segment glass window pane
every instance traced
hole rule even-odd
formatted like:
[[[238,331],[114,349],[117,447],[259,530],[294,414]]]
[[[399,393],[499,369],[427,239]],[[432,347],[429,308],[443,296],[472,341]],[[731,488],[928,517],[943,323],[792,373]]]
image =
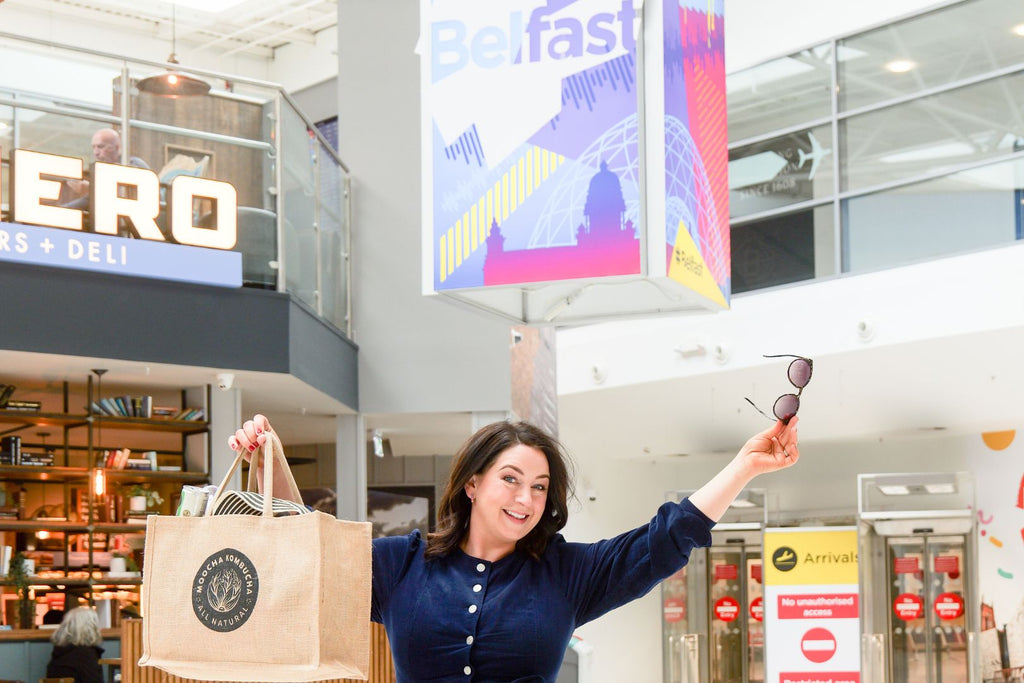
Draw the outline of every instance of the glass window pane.
[[[832,196],[834,154],[832,148],[831,127],[823,126],[733,149],[729,153],[730,213],[732,217],[740,217],[774,209],[791,204]]]
[[[8,220],[7,212],[9,207],[9,198],[8,193],[10,184],[8,180],[10,171],[10,153],[13,146],[13,131],[14,127],[13,108],[0,106],[0,153],[2,157],[0,161],[0,178],[4,179],[0,184],[0,220]]]
[[[1020,63],[1024,46],[1024,37],[1014,32],[1014,28],[1024,23],[1024,5],[1004,0],[975,0],[957,4],[848,38],[839,42],[839,103],[841,111],[900,97]]]
[[[738,293],[835,274],[835,232],[831,204],[815,208],[735,226],[731,230],[732,274],[732,293]]]
[[[1024,185],[1024,160],[1016,160],[962,172],[939,179],[844,201],[845,253],[845,270],[852,272],[869,271],[976,249],[1011,243],[1017,238],[1021,207],[1021,189]]]
[[[343,189],[343,171],[323,144],[318,144],[320,249],[321,253],[321,280],[323,311],[322,316],[340,329],[347,331],[347,272],[346,237],[348,226],[344,224],[345,216]]]
[[[1017,74],[853,117],[842,122],[840,127],[845,190],[852,190],[949,169],[958,165],[1013,152],[1024,137],[1024,125],[1018,113],[1024,109],[1024,74]]]
[[[828,116],[831,112],[831,44],[824,44],[795,54],[726,75],[729,139],[736,141]]]
[[[305,123],[297,113],[286,103],[282,103],[281,140],[282,185],[281,190],[284,215],[284,248],[283,253],[287,291],[308,305],[315,311],[319,311],[317,284],[317,241],[314,196],[316,186],[313,161],[314,144]]]

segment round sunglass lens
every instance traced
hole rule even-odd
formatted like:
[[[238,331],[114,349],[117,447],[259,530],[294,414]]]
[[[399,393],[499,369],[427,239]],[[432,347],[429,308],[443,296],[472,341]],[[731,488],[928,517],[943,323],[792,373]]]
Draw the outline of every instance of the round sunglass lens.
[[[774,415],[786,425],[797,413],[799,409],[799,398],[794,394],[785,394],[777,399],[774,405],[773,409]]]
[[[805,359],[796,359],[790,365],[788,371],[788,376],[791,383],[798,388],[803,388],[807,386],[811,377],[812,370],[810,362]]]

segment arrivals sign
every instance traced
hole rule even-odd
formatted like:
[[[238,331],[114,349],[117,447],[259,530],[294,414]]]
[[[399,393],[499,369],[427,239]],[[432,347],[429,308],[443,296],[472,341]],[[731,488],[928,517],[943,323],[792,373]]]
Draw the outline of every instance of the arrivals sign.
[[[764,616],[766,639],[766,680],[775,683],[804,683],[810,681],[822,683],[860,683],[860,643],[857,532],[854,527],[829,528],[767,529],[764,536]]]
[[[223,181],[178,175],[166,190],[165,206],[161,206],[161,189],[157,175],[151,170],[100,162],[94,163],[90,177],[89,224],[82,210],[58,205],[63,181],[83,180],[83,162],[79,159],[17,149],[11,154],[11,223],[0,223],[0,261],[6,261],[231,287],[241,287],[241,254],[230,250],[237,242],[237,197],[234,187]],[[198,199],[212,206],[213,227],[195,226],[194,206]],[[119,228],[124,223],[138,239],[118,238]],[[161,214],[167,233],[158,226]]]
[[[614,278],[611,282],[635,281],[637,277],[663,277],[721,308],[728,305],[730,283],[723,14],[723,0],[503,0],[421,0],[421,60],[425,293],[449,293]],[[581,284],[564,305],[603,295]],[[640,27],[647,26],[648,52],[638,54]]]

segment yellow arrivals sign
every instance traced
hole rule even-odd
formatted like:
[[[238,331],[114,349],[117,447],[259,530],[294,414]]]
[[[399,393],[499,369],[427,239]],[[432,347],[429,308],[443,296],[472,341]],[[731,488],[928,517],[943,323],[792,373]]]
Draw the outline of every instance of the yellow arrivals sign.
[[[801,585],[858,584],[858,537],[856,529],[829,530],[825,528],[803,529],[802,528],[766,530],[764,537],[764,580],[766,585]]]

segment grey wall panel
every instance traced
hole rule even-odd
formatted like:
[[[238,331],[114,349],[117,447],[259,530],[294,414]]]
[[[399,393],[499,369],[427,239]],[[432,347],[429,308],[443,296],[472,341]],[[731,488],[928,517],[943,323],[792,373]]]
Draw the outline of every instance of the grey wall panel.
[[[357,347],[338,330],[296,302],[292,302],[289,319],[289,366],[291,374],[312,386],[358,410],[358,368]]]
[[[64,355],[92,357],[291,374],[351,407],[357,408],[357,349],[344,335],[283,294],[267,290],[223,288],[5,263],[0,264],[0,349]]]

